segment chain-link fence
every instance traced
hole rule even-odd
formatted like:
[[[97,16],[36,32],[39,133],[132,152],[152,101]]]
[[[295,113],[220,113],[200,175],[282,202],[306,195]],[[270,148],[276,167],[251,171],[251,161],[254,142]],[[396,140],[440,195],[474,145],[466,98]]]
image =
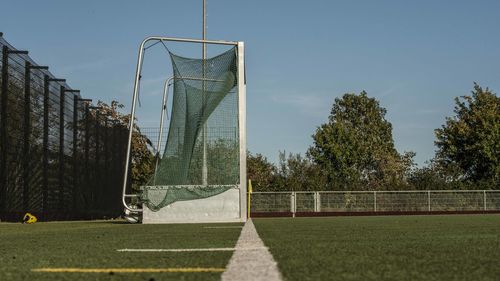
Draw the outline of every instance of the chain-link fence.
[[[255,215],[272,215],[305,213],[316,214],[339,213],[421,213],[444,212],[500,212],[500,191],[486,190],[441,190],[437,191],[331,191],[309,192],[255,192],[251,194],[251,212]]]
[[[79,91],[71,88],[64,79],[57,79],[48,71],[48,67],[38,65],[28,56],[28,52],[15,49],[0,35],[1,64],[0,95],[0,220],[18,220],[24,212],[33,212],[43,219],[75,219],[119,216],[122,211],[120,199],[127,129],[119,120],[111,120],[101,113],[99,108],[91,106],[91,101],[81,97]]]

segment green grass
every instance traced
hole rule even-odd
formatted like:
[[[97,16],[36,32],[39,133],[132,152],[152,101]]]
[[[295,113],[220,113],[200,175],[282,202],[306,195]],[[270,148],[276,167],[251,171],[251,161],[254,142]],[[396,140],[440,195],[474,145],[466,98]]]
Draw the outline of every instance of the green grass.
[[[453,216],[403,216],[367,217],[294,218],[253,219],[260,236],[275,258],[286,280],[500,280],[500,215],[455,215]]]
[[[115,222],[55,222],[30,225],[0,223],[0,280],[4,281],[11,280],[153,280],[220,280],[221,273],[49,273],[31,272],[32,268],[60,268],[64,267],[89,268],[159,268],[182,267],[208,267],[225,268],[233,252],[198,252],[176,253],[159,252],[153,253],[123,253],[115,250],[125,248],[193,248],[234,247],[241,229],[236,228],[218,229],[209,229],[200,224],[168,225],[134,225]]]
[[[276,260],[285,278],[290,281],[297,280],[498,280],[500,275],[500,215],[456,215],[452,216],[406,216],[254,219],[257,230]],[[31,225],[0,223],[0,280],[219,280],[222,273],[51,273],[31,272],[35,268],[160,268],[205,267],[225,268],[233,252],[141,253],[123,253],[115,250],[125,248],[197,248],[234,247],[240,232],[240,228],[204,228],[211,225],[182,224],[172,225],[134,225],[117,222],[69,222],[39,223]]]

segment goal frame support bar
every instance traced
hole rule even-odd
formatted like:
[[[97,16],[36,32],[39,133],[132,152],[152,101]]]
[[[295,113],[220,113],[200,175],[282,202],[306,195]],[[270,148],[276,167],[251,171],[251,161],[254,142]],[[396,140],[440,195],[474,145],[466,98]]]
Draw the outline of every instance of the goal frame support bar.
[[[135,114],[138,97],[139,87],[139,83],[141,76],[145,47],[147,43],[152,41],[161,42],[179,42],[207,44],[235,46],[237,50],[238,66],[237,74],[238,80],[238,109],[239,141],[239,173],[240,181],[239,185],[240,201],[240,221],[247,221],[247,204],[246,200],[247,186],[247,172],[246,153],[247,149],[246,138],[246,94],[245,71],[244,46],[244,42],[215,40],[206,40],[156,36],[152,36],[144,39],[141,43],[139,48],[131,109],[130,118],[128,127],[129,131],[124,169],[122,196],[122,203],[125,208],[133,212],[141,212],[144,210],[133,208],[126,203],[126,198],[138,196],[134,194],[126,194],[127,182],[128,182],[131,151],[131,147],[133,132],[135,121]]]

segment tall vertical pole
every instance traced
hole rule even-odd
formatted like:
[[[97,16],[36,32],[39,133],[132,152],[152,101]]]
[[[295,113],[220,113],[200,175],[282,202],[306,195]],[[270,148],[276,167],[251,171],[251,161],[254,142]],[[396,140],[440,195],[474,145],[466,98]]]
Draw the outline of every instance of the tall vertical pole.
[[[43,109],[43,161],[43,174],[42,197],[42,209],[45,214],[49,211],[48,197],[49,199],[49,159],[50,155],[49,140],[49,125],[50,99],[50,82],[59,82],[63,83],[67,80],[63,79],[50,78],[47,74],[44,77],[44,86]]]
[[[73,215],[76,215],[77,207],[77,196],[80,191],[78,187],[78,169],[79,171],[78,164],[79,162],[77,150],[78,152],[78,108],[79,96],[75,94],[74,96],[73,109],[73,142],[72,140],[73,148],[72,154],[73,162],[73,185],[72,198],[73,200],[72,205],[72,209]]]
[[[2,51],[2,63],[1,74],[2,80],[1,91],[0,126],[0,155],[1,153],[0,162],[0,212],[6,212],[7,180],[7,148],[8,144],[7,131],[7,117],[8,83],[8,54],[9,50],[7,46],[3,46]]]
[[[109,198],[109,194],[108,192],[110,188],[109,179],[109,162],[108,164],[109,159],[108,155],[109,145],[108,147],[109,139],[109,134],[108,130],[109,130],[108,118],[106,115],[104,119],[103,142],[104,166],[103,168],[105,176],[103,181],[104,185],[102,189],[103,189],[103,194],[101,194],[101,196],[104,202],[103,207],[103,211],[105,212],[109,212],[111,205],[106,203],[110,203]]]
[[[64,119],[65,112],[64,114],[65,104],[65,92],[66,88],[64,86],[60,86],[60,95],[59,126],[59,195],[59,211],[62,211],[64,208],[64,171],[65,167],[64,144],[64,134],[65,132],[64,127],[65,117]]]
[[[246,155],[247,151],[246,140],[246,89],[244,57],[244,43],[239,41],[237,46],[238,64],[237,71],[238,93],[238,117],[239,139],[240,145],[239,150],[239,154],[240,194],[240,218],[243,222],[247,220],[247,204],[246,200],[247,192],[247,166]]]
[[[85,193],[84,211],[88,213],[90,209],[92,200],[91,195],[91,189],[88,187],[91,186],[90,179],[90,173],[89,169],[90,169],[89,165],[90,157],[89,153],[90,149],[90,116],[89,103],[85,103],[85,121],[84,128],[85,132],[84,147],[84,156],[85,184],[81,186],[85,186],[85,191],[81,190]]]
[[[202,183],[204,186],[208,185],[208,178],[207,155],[207,123],[208,119],[204,121],[202,133],[203,137],[203,155],[202,178]],[[205,118],[206,100],[206,83],[205,79],[206,73],[206,44],[202,42],[202,75],[203,99],[202,105],[203,109],[203,118]],[[203,2],[203,22],[202,39],[206,41],[206,0],[202,0]]]
[[[428,210],[430,213],[431,209],[431,192],[430,189],[427,193],[428,197],[427,195],[428,199]]]
[[[100,161],[100,111],[98,107],[94,107],[95,111],[95,168],[95,177],[94,182],[93,195],[92,200],[96,207],[99,212],[101,211],[100,199],[100,195],[99,193],[101,189],[101,179],[100,175],[101,170]]]
[[[31,134],[31,103],[30,99],[31,85],[31,77],[30,73],[31,68],[31,64],[29,61],[25,61],[24,89],[24,124],[23,128],[24,134],[23,157],[23,210],[28,212],[29,206],[29,187],[30,169],[29,165],[30,161],[30,142],[29,142]]]
[[[48,199],[48,186],[49,152],[49,148],[48,144],[49,138],[49,96],[50,92],[49,87],[49,76],[45,74],[44,79],[44,88],[43,111],[43,157],[42,172],[43,176],[42,199],[42,210],[44,213],[48,211],[48,207],[47,203]]]
[[[486,190],[483,190],[483,203],[484,205],[483,206],[485,212],[487,209],[487,201],[486,194]]]
[[[26,212],[30,208],[29,204],[30,184],[30,175],[31,169],[30,165],[31,155],[31,143],[32,121],[31,94],[31,70],[34,69],[42,70],[43,69],[48,70],[48,66],[44,66],[32,65],[32,63],[28,61],[25,61],[24,89],[24,120],[23,131],[24,133],[23,150],[23,208]]]

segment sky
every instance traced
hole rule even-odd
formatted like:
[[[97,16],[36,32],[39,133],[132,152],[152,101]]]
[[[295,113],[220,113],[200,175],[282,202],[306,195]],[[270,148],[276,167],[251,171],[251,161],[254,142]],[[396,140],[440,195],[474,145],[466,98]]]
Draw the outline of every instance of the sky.
[[[416,151],[416,162],[421,166],[435,155],[434,130],[444,124],[446,116],[453,116],[454,97],[470,94],[474,81],[497,92],[500,88],[500,1],[421,0],[417,1],[395,0],[294,1],[276,0],[207,0],[207,39],[244,41],[246,50],[248,147],[251,152],[264,154],[272,163],[277,161],[279,151],[304,154],[313,142],[311,136],[319,125],[326,122],[334,100],[346,93],[358,93],[364,90],[387,109],[386,119],[393,124],[393,135],[398,151]],[[152,35],[193,38],[200,38],[202,30],[202,0],[167,1],[97,0],[73,1],[61,0],[37,1],[0,0],[0,29],[5,39],[17,48],[29,50],[32,58],[41,65],[49,65],[52,73],[67,80],[72,87],[81,90],[83,97],[106,101],[117,100],[124,104],[126,112],[130,110],[138,47],[143,38]],[[166,52],[160,48],[151,51],[146,59],[138,117],[142,126],[153,127],[160,125],[158,116],[163,80],[172,73]],[[201,50],[173,43],[172,50],[186,56],[200,55]],[[209,55],[215,55],[221,49],[209,47]]]

